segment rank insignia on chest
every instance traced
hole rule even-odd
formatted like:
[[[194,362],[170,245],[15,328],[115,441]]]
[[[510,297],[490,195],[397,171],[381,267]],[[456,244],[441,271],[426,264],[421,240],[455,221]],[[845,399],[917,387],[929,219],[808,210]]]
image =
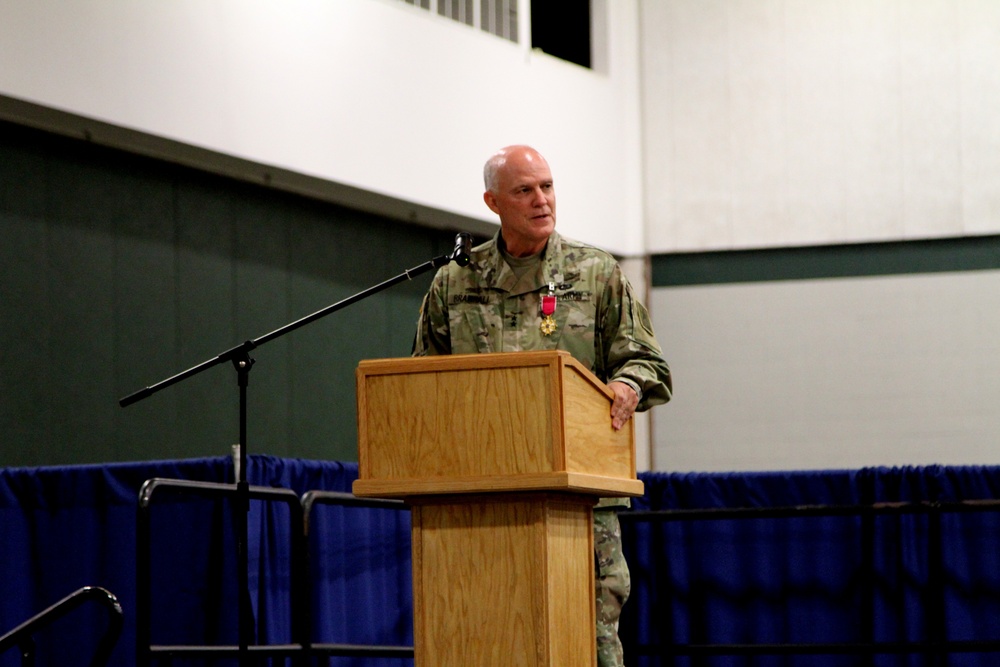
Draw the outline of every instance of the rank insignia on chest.
[[[541,310],[543,317],[540,326],[541,333],[547,336],[556,331],[557,327],[556,322],[553,316],[556,308],[556,296],[551,294],[541,296]]]

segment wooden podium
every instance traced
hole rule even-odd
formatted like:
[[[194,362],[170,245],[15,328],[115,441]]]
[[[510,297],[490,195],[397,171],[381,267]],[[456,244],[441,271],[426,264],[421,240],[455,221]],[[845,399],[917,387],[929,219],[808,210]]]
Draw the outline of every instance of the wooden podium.
[[[596,665],[594,566],[592,508],[599,496],[640,496],[644,485],[635,478],[633,422],[616,433],[610,423],[611,390],[566,352],[542,351],[499,354],[463,355],[362,361],[357,370],[359,445],[359,478],[352,487],[356,496],[406,499],[412,510],[415,663],[419,667],[545,666],[571,667]]]

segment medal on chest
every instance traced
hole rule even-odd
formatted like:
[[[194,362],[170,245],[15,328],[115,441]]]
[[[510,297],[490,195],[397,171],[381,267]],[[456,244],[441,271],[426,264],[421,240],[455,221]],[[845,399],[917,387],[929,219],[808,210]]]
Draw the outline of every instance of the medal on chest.
[[[556,308],[557,299],[554,293],[554,283],[549,282],[549,294],[541,296],[541,310],[542,318],[540,328],[543,335],[548,336],[555,332],[557,328],[556,322],[553,316]]]

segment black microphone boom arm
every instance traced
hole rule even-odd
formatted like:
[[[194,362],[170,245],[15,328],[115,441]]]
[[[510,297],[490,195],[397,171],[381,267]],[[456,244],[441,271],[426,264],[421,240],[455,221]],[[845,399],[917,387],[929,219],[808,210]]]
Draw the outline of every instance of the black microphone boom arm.
[[[471,235],[459,232],[456,236],[455,246],[452,252],[435,258],[409,269],[398,275],[295,321],[289,323],[267,334],[245,342],[197,365],[173,376],[121,398],[119,404],[124,407],[144,399],[165,388],[218,364],[235,361],[248,355],[250,351],[272,340],[343,308],[353,304],[405,280],[410,280],[433,268],[438,268],[453,261],[460,266],[469,265],[471,246]]]

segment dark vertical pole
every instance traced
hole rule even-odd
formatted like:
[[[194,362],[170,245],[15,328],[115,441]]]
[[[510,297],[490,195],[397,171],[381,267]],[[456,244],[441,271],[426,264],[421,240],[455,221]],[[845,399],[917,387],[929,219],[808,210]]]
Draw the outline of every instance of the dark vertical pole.
[[[136,542],[137,555],[136,588],[136,667],[149,667],[151,660],[150,648],[151,644],[151,548],[150,543],[151,535],[150,524],[149,493],[150,488],[148,480],[140,490],[137,517]]]
[[[947,654],[942,646],[947,637],[945,606],[945,582],[943,558],[942,513],[940,506],[935,502],[930,511],[928,517],[928,579],[927,584],[928,592],[925,602],[927,613],[928,639],[933,648],[929,658],[929,664],[935,667],[942,667],[946,662]]]
[[[247,390],[250,370],[254,362],[244,348],[232,360],[237,371],[239,390],[239,446],[240,450],[235,513],[236,521],[238,589],[239,664],[244,667],[250,666],[249,647],[252,642],[254,631],[249,587],[248,566],[248,515],[250,503],[247,475]]]
[[[311,575],[308,549],[309,543],[309,519],[312,507],[311,498],[308,493],[302,496],[300,500],[301,511],[297,513],[292,510],[292,553],[291,576],[292,622],[293,642],[299,643],[303,648],[302,656],[292,662],[293,667],[304,667],[311,664],[312,641],[311,586]]]
[[[876,537],[876,516],[869,505],[860,512],[859,516],[861,540],[860,551],[859,602],[861,607],[859,617],[861,641],[869,646],[869,650],[865,654],[863,658],[865,667],[873,667],[875,663],[875,654],[872,647],[876,639],[875,633],[876,619],[876,606],[878,598],[876,591],[875,565],[877,543]]]
[[[21,667],[35,667],[35,653],[36,647],[34,639],[29,636],[23,638],[19,644],[19,648],[21,656]]]

